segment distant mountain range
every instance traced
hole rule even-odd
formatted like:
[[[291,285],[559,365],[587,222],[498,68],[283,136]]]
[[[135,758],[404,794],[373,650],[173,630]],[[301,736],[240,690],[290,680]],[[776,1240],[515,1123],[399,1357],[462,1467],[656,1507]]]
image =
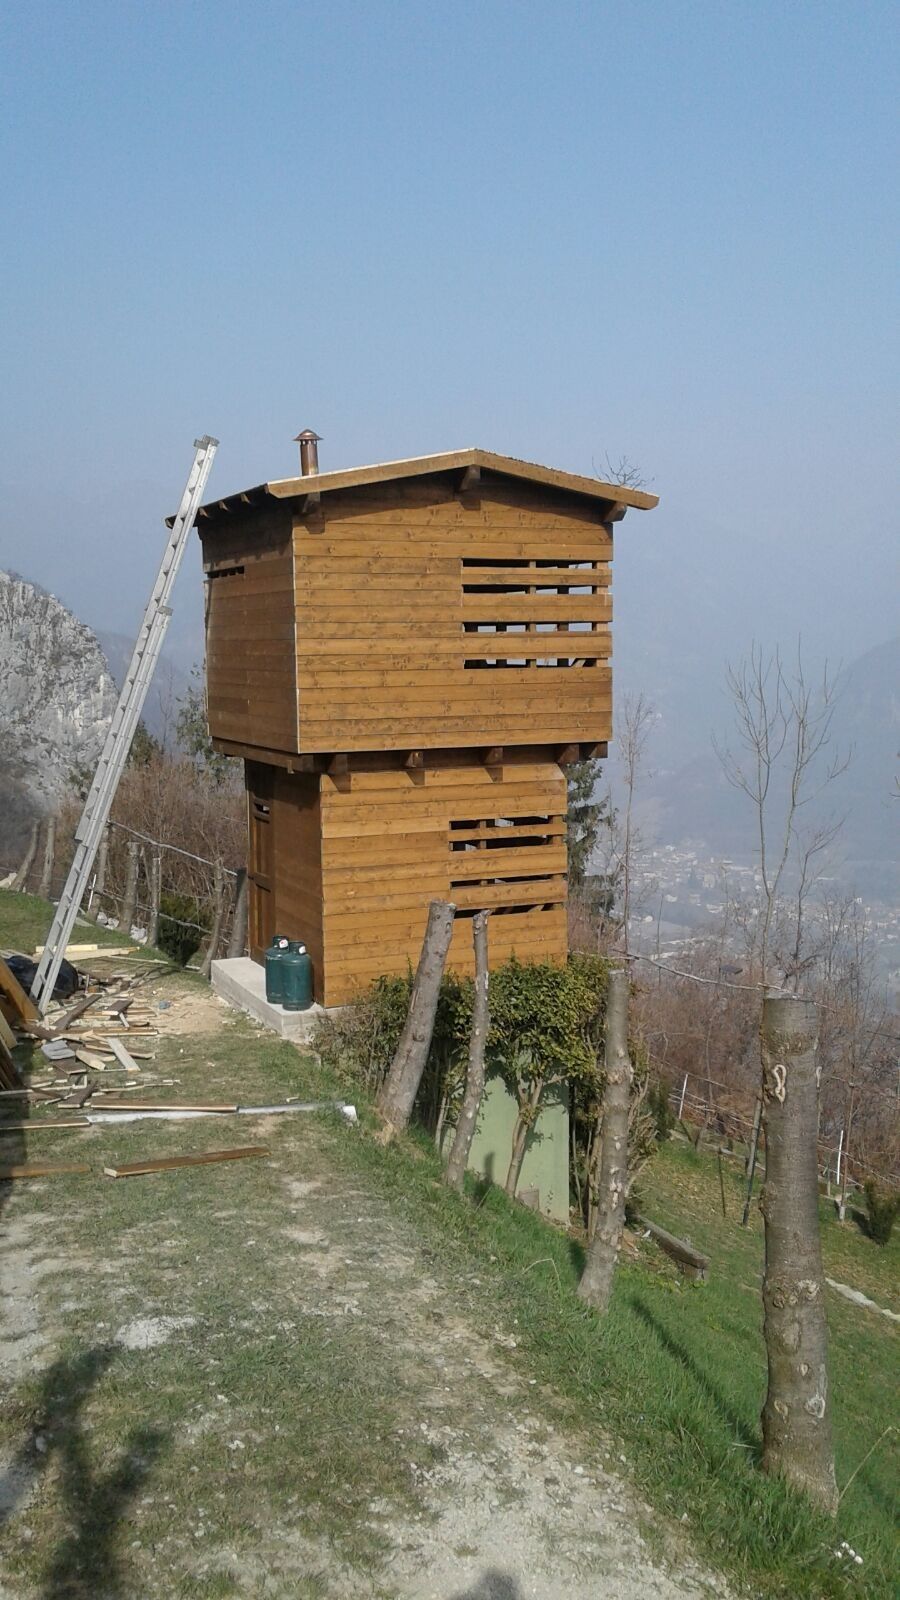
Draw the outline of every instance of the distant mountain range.
[[[847,773],[823,796],[819,814],[826,810],[846,817],[832,854],[832,871],[857,892],[892,904],[900,900],[900,803],[895,786],[900,763],[900,638],[872,648],[845,667],[838,680],[839,695],[833,725],[832,749],[852,752]],[[646,750],[646,776],[640,783],[639,810],[642,830],[653,842],[700,846],[713,857],[748,861],[754,850],[750,802],[726,780],[709,735],[682,714],[686,687],[667,679],[657,701],[649,684],[645,692],[660,712]],[[727,737],[729,706],[721,695],[716,719],[719,730]],[[614,794],[622,790],[614,744],[609,767]]]
[[[146,700],[142,719],[149,732],[167,746],[174,742],[176,724],[180,703],[191,684],[191,674],[163,652],[159,660]],[[96,635],[117,688],[121,687],[134,647],[134,640],[122,634],[98,630]]]

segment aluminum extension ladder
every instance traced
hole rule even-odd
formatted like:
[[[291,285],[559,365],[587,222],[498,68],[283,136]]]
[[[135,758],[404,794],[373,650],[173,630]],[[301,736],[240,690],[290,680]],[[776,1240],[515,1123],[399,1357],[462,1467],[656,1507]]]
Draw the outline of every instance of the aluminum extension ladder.
[[[146,610],[128,669],[75,835],[75,853],[31,987],[31,996],[42,1013],[46,1011],[104,831],[171,617],[171,593],[210,473],[219,441],[206,435],[195,442],[195,457]]]

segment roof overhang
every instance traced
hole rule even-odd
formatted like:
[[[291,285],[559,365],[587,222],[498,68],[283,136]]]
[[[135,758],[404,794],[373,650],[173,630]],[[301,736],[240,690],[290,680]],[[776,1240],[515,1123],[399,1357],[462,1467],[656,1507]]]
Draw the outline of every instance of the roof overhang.
[[[272,481],[207,504],[199,509],[197,521],[205,521],[272,500],[305,499],[308,495],[317,498],[330,492],[376,485],[439,473],[478,468],[500,477],[522,480],[554,490],[625,508],[654,509],[660,497],[639,489],[566,472],[475,448],[460,450],[343,470]]]

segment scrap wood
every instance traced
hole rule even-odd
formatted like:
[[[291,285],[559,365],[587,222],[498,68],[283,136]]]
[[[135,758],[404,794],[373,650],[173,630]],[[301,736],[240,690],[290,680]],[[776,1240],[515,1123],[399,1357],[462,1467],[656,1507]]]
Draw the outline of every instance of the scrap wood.
[[[101,998],[102,991],[98,991],[92,995],[83,996],[74,1007],[70,1008],[59,1021],[52,1024],[52,1035],[57,1037],[68,1029],[72,1023]]]
[[[135,1101],[121,1102],[114,1096],[103,1096],[96,1099],[94,1103],[96,1108],[106,1111],[122,1110],[127,1112],[138,1111],[162,1112],[167,1111],[190,1111],[208,1114],[235,1114],[239,1109],[236,1104],[225,1104],[197,1102]]]
[[[2,956],[0,956],[0,992],[12,1008],[15,1015],[23,1022],[35,1022],[39,1020],[39,1014],[35,1003],[22,987]]]
[[[248,1146],[233,1149],[167,1158],[110,1167],[104,1167],[104,1175],[113,1178],[150,1174],[185,1167],[259,1157],[268,1157],[269,1151],[266,1146]]]
[[[87,1174],[91,1170],[88,1165],[64,1163],[60,1164],[35,1164],[0,1166],[0,1181],[11,1179],[41,1178],[61,1174]]]
[[[6,1045],[10,1052],[16,1045],[16,1039],[12,1028],[6,1019],[2,1012],[0,1012],[0,1042]]]
[[[104,1071],[106,1064],[100,1057],[89,1051],[82,1049],[76,1049],[74,1052],[75,1058],[85,1066],[89,1067],[91,1070]]]

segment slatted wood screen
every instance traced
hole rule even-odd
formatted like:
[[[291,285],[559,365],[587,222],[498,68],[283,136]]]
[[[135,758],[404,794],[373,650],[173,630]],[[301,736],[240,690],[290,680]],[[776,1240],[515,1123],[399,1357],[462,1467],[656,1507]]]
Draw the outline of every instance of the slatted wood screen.
[[[447,482],[416,481],[323,496],[321,516],[296,518],[294,538],[300,749],[308,753],[604,741],[611,733],[610,617],[609,568],[613,540],[597,506],[535,486],[485,483],[477,499],[457,496]]]

